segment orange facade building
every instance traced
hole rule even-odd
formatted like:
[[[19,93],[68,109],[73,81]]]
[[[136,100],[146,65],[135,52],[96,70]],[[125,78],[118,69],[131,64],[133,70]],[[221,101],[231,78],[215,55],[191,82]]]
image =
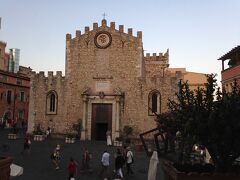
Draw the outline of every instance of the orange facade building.
[[[222,87],[228,92],[230,92],[231,91],[234,84],[234,82],[235,80],[240,87],[240,46],[237,46],[218,59],[222,61],[222,69],[221,73],[222,77]],[[225,68],[225,61],[227,61],[228,68]]]
[[[4,123],[5,124],[11,125],[14,121],[20,124],[21,123],[28,120],[29,93],[30,83],[29,72],[30,74],[31,69],[29,68],[19,66],[19,70],[17,73],[9,72],[8,69],[8,60],[9,54],[5,52],[6,44],[6,43],[0,41],[0,96],[0,124]]]

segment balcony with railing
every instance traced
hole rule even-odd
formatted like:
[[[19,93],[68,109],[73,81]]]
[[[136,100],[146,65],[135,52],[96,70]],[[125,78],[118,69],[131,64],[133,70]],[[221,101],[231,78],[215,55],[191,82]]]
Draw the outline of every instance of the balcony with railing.
[[[222,73],[221,71],[222,78],[222,82],[223,84],[228,83],[230,83],[234,81],[235,79],[240,85],[240,46],[237,46],[218,59],[222,61]],[[228,68],[225,69],[224,65],[225,65],[226,61],[228,65]]]
[[[233,66],[222,71],[221,73],[222,77],[222,81],[232,80],[236,79],[240,79],[240,63],[239,65]]]

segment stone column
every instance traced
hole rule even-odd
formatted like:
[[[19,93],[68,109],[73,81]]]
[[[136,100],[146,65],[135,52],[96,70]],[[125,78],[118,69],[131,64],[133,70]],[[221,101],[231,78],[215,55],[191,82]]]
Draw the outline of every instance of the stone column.
[[[87,121],[87,112],[88,98],[85,94],[83,97],[83,112],[82,125],[81,138],[82,140],[86,140],[86,139],[87,135],[86,137],[87,127],[86,125]]]
[[[120,113],[120,98],[118,95],[116,98],[116,115],[115,130],[115,137],[112,138],[115,139],[117,137],[119,137],[119,121],[120,115],[119,117]]]
[[[91,129],[92,123],[92,102],[93,104],[92,99],[89,99],[89,100],[86,107],[87,107],[86,114],[86,136],[87,140],[92,140],[91,131],[93,130]]]

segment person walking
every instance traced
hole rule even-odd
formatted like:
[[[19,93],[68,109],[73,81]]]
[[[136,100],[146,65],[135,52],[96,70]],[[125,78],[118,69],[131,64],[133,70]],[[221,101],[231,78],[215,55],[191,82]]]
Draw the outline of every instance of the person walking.
[[[56,171],[58,168],[59,170],[60,158],[60,146],[58,143],[54,150],[52,154],[51,155],[51,159],[55,166]]]
[[[82,173],[89,172],[91,173],[92,171],[89,164],[90,163],[90,159],[91,159],[89,151],[88,152],[87,148],[85,148],[83,153],[82,156],[82,164],[81,171]]]
[[[23,154],[26,150],[29,154],[30,152],[30,147],[31,143],[30,136],[31,135],[27,134],[26,135],[24,138],[24,145],[23,150],[21,154]]]
[[[115,166],[116,178],[120,178],[123,179],[123,171],[122,171],[125,161],[123,156],[122,153],[118,147],[117,151],[117,155],[115,159]]]
[[[68,168],[69,180],[71,180],[75,179],[77,168],[77,164],[71,156],[69,163],[68,164]]]
[[[127,147],[125,144],[122,149],[122,153],[124,158],[125,163],[127,160],[127,150],[128,152]]]
[[[17,121],[13,121],[12,127],[13,129],[13,134],[17,134]]]
[[[46,131],[46,136],[47,138],[51,136],[51,128],[49,126]]]
[[[133,174],[132,167],[131,167],[134,162],[133,155],[133,153],[130,148],[131,147],[127,147],[126,161],[127,171],[127,175],[131,174],[132,176]]]
[[[107,151],[108,150],[105,150],[102,156],[101,162],[102,166],[102,168],[100,172],[99,177],[103,178],[107,178],[108,174],[107,176],[108,172],[108,168],[110,163],[109,161],[110,155]]]

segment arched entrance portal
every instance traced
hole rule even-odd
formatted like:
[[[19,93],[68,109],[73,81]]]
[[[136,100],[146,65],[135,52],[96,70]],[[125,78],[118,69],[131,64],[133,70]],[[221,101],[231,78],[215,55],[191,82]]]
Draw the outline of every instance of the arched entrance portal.
[[[109,130],[112,132],[112,139],[114,139],[119,136],[120,120],[120,105],[121,95],[107,95],[102,98],[99,97],[99,96],[83,94],[83,119],[82,117],[83,123],[83,129],[81,134],[81,138],[84,140],[105,140],[106,138],[106,131]]]
[[[113,131],[112,130],[112,104],[108,103],[93,103],[92,106],[92,123],[91,132],[91,136],[93,140],[106,140],[106,134],[107,130]]]

